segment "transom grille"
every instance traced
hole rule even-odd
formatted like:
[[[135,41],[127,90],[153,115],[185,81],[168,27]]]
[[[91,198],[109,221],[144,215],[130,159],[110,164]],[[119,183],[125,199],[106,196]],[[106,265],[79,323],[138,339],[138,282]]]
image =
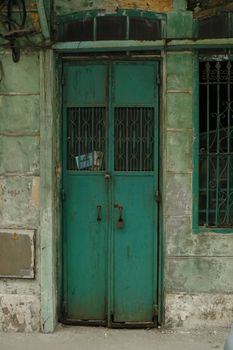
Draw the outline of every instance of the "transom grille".
[[[74,108],[72,107],[67,109],[67,170],[105,170],[106,142],[106,112],[105,107],[82,107]]]
[[[232,63],[229,61],[216,61],[214,62],[204,62],[200,63],[200,108],[199,131],[199,225],[210,227],[232,227],[233,223],[233,85],[233,74]]]
[[[115,160],[114,162],[116,171],[154,171],[154,109],[150,107],[149,108],[143,107],[119,107],[115,109],[115,116],[114,129],[115,133],[114,140]]]

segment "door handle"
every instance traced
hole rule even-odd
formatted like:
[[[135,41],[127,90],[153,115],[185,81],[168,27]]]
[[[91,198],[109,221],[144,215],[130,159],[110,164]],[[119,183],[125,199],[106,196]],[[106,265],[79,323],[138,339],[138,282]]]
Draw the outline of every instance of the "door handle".
[[[110,172],[106,172],[104,176],[105,180],[110,180],[111,178],[111,173]]]
[[[97,205],[97,222],[100,223],[101,221],[101,206],[99,205]]]
[[[118,208],[119,214],[119,215],[117,223],[117,227],[118,229],[122,229],[124,226],[124,221],[122,215],[123,217],[122,211],[123,213],[123,206],[116,204],[114,204],[114,208]]]

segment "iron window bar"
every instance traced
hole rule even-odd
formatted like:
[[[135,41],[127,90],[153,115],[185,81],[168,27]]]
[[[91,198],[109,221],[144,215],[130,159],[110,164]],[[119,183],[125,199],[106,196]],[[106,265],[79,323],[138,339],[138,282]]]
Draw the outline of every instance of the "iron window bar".
[[[224,60],[215,58],[215,60],[204,61],[200,62],[199,99],[200,104],[199,113],[199,226],[213,228],[230,228],[233,224],[233,63],[229,60]]]

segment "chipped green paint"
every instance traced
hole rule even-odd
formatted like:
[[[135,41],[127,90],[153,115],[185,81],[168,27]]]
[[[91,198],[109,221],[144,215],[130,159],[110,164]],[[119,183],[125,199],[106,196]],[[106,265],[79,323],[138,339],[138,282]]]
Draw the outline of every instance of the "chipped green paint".
[[[41,200],[40,217],[40,222],[41,248],[40,252],[41,258],[41,328],[43,332],[48,333],[54,330],[56,323],[56,263],[57,265],[56,254],[57,246],[56,242],[55,221],[56,199],[55,195],[56,185],[55,167],[56,165],[56,131],[55,122],[56,118],[55,99],[55,69],[54,55],[51,49],[45,52],[41,52],[40,69],[41,101],[40,99],[40,120],[41,128],[40,169],[41,180],[40,193]]]
[[[191,220],[191,216],[169,216],[166,221],[166,244],[167,252],[168,256],[174,256],[182,258],[184,256],[192,256],[198,257],[209,256],[209,257],[213,256],[217,257],[232,256],[233,246],[233,235],[229,236],[216,234],[203,234],[195,235],[192,233]]]
[[[173,0],[173,6],[174,10],[186,10],[187,8],[187,0]]]
[[[39,94],[39,58],[38,53],[28,53],[22,56],[22,59],[16,64],[12,64],[12,57],[10,51],[6,51],[1,57],[2,64],[3,70],[4,78],[1,83],[0,88],[0,92],[16,92],[22,94],[28,94],[30,95]]]
[[[191,190],[192,178],[191,174],[174,173],[168,172],[166,176],[166,180],[165,195],[166,195],[165,202],[164,213],[166,217],[171,215],[180,216],[191,215],[191,203],[192,195]]]
[[[167,57],[167,87],[168,91],[171,90],[175,90],[173,91],[179,90],[184,91],[182,90],[188,89],[192,91],[193,84],[192,86],[193,77],[192,72],[193,62],[193,58],[192,54],[188,53],[181,52],[179,53],[169,53]]]
[[[187,129],[191,129],[192,127],[192,94],[190,93],[185,93],[179,92],[169,93],[168,91],[167,98],[167,127],[170,128]]]
[[[34,175],[39,175],[39,137],[24,136],[20,136],[16,137],[12,136],[0,136],[0,174],[7,173],[30,173]]]
[[[192,38],[193,34],[193,23],[192,12],[181,11],[179,12],[172,12],[167,14],[167,38],[174,38],[172,39],[179,38]]]
[[[177,131],[175,129],[167,131],[167,170],[173,172],[192,172],[192,131],[182,130],[182,129]]]
[[[233,293],[233,281],[232,277],[233,273],[233,257],[193,257],[185,258],[172,257],[168,259],[167,265],[166,288],[167,292],[206,293],[204,292],[215,293]]]
[[[30,134],[34,134],[39,132],[39,96],[35,96],[13,95],[9,96],[0,94],[0,106],[1,114],[0,133],[7,133]]]
[[[32,200],[33,178],[32,176],[5,176],[7,177],[0,176],[0,217],[1,227],[26,227],[37,228],[39,223],[39,209],[34,205]]]

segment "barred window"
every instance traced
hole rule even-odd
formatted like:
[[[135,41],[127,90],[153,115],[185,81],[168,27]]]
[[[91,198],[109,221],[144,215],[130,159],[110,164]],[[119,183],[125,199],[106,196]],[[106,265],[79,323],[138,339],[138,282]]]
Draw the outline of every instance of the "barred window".
[[[220,60],[214,61],[206,61],[200,62],[199,77],[199,207],[198,218],[199,226],[213,228],[233,228],[233,62]]]

